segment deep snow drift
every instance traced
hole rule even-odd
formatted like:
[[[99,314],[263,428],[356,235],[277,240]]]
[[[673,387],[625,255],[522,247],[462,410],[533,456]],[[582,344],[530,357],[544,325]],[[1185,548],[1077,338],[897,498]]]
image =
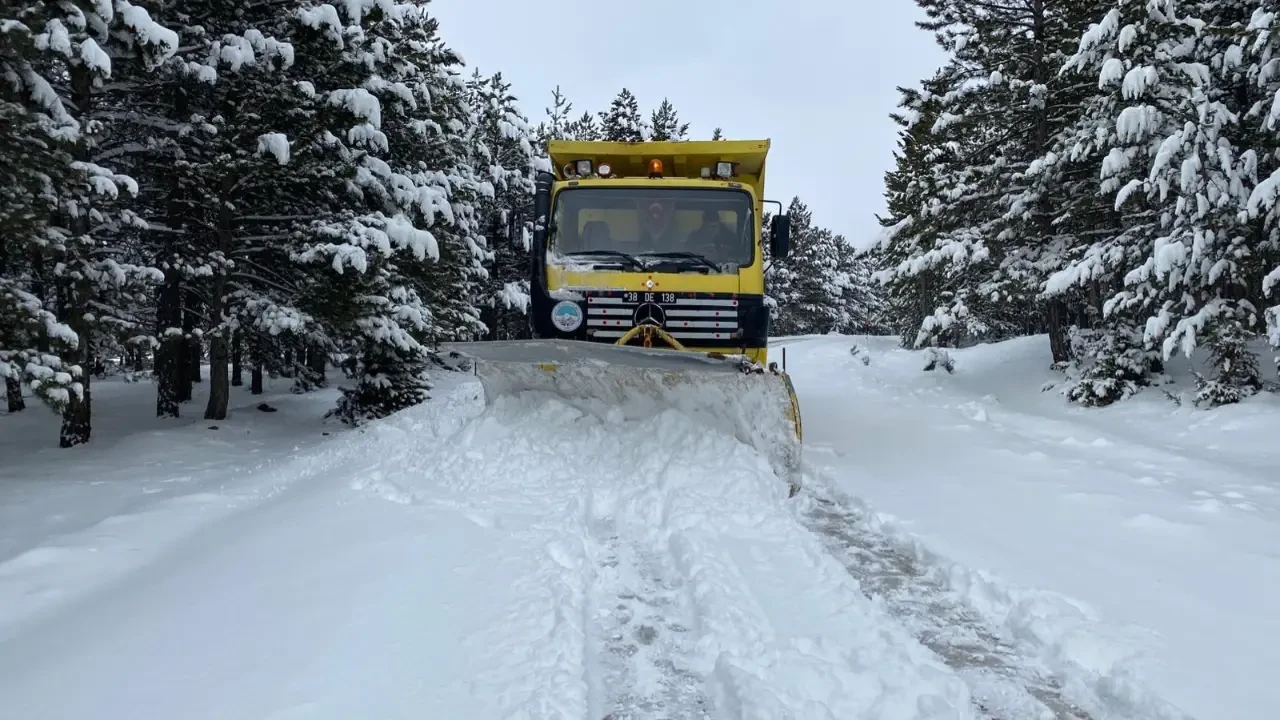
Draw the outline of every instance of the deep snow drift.
[[[1217,412],[1174,410],[1158,395],[1109,411],[1074,411],[1038,388],[1045,363],[1035,339],[957,353],[957,374],[921,373],[922,359],[883,340],[827,337],[784,340],[805,415],[807,486],[792,500],[764,457],[725,432],[708,432],[686,413],[594,413],[545,394],[509,395],[486,407],[474,377],[443,374],[432,402],[356,432],[321,422],[333,394],[271,397],[277,414],[252,409],[260,400],[237,388],[230,420],[160,430],[149,385],[96,384],[101,436],[88,448],[56,450],[56,421],[39,408],[0,421],[0,717],[45,718],[773,718],[1182,718],[1262,718],[1280,700],[1266,670],[1277,666],[1275,615],[1267,611],[1280,574],[1276,550],[1280,482],[1267,474],[1278,409],[1269,397]],[[848,354],[854,341],[871,348],[869,366]]]

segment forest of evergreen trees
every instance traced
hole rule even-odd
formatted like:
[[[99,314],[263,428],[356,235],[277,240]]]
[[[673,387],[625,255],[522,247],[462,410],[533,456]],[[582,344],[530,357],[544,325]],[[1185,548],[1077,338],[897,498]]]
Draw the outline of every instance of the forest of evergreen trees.
[[[154,381],[158,417],[192,413],[193,384],[209,383],[205,419],[225,419],[233,385],[261,395],[265,377],[290,377],[297,393],[327,385],[326,368],[338,365],[350,380],[332,414],[350,424],[384,416],[427,398],[438,341],[521,337],[527,334],[527,247],[534,172],[548,167],[542,148],[548,138],[632,140],[687,138],[690,129],[666,100],[646,115],[625,88],[606,109],[577,113],[557,89],[543,119],[535,125],[523,114],[502,75],[469,71],[446,43],[425,3],[360,0],[325,5],[310,1],[0,0],[0,364],[10,413],[25,409],[24,386],[62,417],[59,445],[73,447],[92,438],[92,380],[122,369]],[[844,239],[816,225],[798,197],[791,202],[794,254],[769,268],[777,334],[878,331],[882,299],[868,257],[857,257]]]
[[[1261,390],[1274,376],[1270,347],[1280,347],[1280,206],[1280,66],[1277,5],[1259,0],[915,0],[929,18],[924,23],[950,59],[915,87],[901,88],[901,138],[896,167],[885,177],[889,211],[876,257],[876,278],[887,285],[886,321],[908,346],[950,346],[1046,332],[1054,361],[1067,374],[1066,395],[1084,405],[1105,405],[1162,382],[1165,363],[1176,354],[1205,360],[1207,371],[1198,377],[1197,405],[1234,403]]]

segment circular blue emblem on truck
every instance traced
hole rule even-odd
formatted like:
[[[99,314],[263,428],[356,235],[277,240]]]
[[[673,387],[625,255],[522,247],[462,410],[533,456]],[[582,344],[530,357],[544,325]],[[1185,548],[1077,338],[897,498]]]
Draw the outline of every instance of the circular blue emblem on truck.
[[[579,328],[583,322],[583,313],[579,305],[573,301],[564,300],[555,305],[551,314],[552,321],[556,328],[563,332],[571,332]]]

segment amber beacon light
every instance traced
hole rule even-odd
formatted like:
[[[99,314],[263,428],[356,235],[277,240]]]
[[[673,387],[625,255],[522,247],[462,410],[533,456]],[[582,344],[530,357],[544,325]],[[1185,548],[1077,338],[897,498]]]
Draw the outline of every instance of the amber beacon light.
[[[663,175],[663,164],[661,159],[654,158],[649,161],[648,166],[649,178],[661,178]]]

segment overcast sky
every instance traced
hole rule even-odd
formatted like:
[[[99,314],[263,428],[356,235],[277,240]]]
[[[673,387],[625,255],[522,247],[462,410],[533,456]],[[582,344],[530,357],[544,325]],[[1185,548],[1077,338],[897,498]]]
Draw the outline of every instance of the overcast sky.
[[[873,214],[883,212],[882,177],[891,166],[897,130],[888,116],[897,103],[897,85],[909,85],[930,74],[943,59],[930,34],[913,26],[923,15],[910,0],[558,0],[541,3],[524,0],[432,0],[429,9],[440,19],[442,36],[471,66],[487,74],[500,70],[520,99],[521,110],[536,125],[558,84],[576,112],[603,110],[623,86],[634,92],[646,116],[666,96],[689,126],[691,139],[709,138],[716,125],[731,139],[772,139],[766,188],[767,199],[785,202],[798,194],[812,210],[815,222],[842,234],[857,246],[868,242],[879,229]]]

